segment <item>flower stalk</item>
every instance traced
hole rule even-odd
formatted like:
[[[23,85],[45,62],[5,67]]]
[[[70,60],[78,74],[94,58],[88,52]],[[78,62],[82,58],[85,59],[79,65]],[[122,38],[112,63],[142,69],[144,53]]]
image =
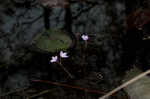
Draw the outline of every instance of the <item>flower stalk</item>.
[[[67,73],[70,78],[73,78],[72,74],[63,66],[61,62],[61,58],[68,58],[68,56],[66,52],[60,51],[60,55],[59,53],[60,57],[58,60],[58,56],[52,56],[52,59],[50,61],[51,63],[55,63],[55,62]]]

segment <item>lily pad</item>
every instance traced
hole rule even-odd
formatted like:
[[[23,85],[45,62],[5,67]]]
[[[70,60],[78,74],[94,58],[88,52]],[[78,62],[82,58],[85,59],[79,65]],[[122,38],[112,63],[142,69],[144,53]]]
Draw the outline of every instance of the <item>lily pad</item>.
[[[37,35],[34,40],[34,45],[36,48],[42,50],[40,51],[55,52],[58,50],[65,50],[69,48],[72,44],[72,40],[70,36],[65,32],[60,30],[48,30],[43,34],[41,35]]]

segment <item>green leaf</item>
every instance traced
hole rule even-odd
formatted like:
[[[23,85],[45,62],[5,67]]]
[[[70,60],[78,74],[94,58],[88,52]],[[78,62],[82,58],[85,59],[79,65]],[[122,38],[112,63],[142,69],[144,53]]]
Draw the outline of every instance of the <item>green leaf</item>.
[[[42,35],[37,35],[35,38],[34,43],[37,48],[43,51],[52,52],[56,52],[58,50],[64,50],[68,49],[71,45],[72,44],[72,40],[70,36],[66,33],[64,31],[58,30],[54,30],[50,29],[52,30],[47,30],[46,33],[45,33]]]

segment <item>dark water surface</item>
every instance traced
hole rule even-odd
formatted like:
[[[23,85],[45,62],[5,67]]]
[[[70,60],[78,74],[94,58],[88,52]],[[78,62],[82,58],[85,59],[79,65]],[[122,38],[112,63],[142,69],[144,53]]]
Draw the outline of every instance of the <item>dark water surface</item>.
[[[126,70],[130,69],[132,65],[136,63],[144,70],[148,69],[142,66],[149,64],[149,40],[143,40],[143,36],[144,37],[149,35],[149,20],[142,26],[142,30],[140,30],[135,26],[132,27],[132,24],[134,24],[133,20],[126,22],[125,18],[131,14],[132,16],[132,12],[137,11],[148,9],[146,5],[148,1],[135,0],[134,2],[130,0],[125,1],[123,0],[119,1],[119,0],[108,1],[102,0],[70,0],[67,5],[55,6],[44,6],[41,0],[7,0],[3,1],[0,1],[0,96],[16,95],[21,96],[31,97],[41,99],[96,99],[100,96],[112,89],[119,85]],[[75,46],[72,48],[67,50],[69,58],[61,60],[64,66],[74,77],[73,79],[69,78],[67,74],[59,65],[50,63],[51,56],[58,54],[60,52],[52,53],[47,53],[40,51],[35,50],[32,45],[32,42],[35,36],[40,34],[44,34],[44,30],[51,30],[55,29],[59,30],[63,30],[67,32],[69,36],[75,36],[83,34],[87,34],[89,37],[88,44],[86,50],[84,48],[85,44],[80,37],[76,39]],[[74,86],[78,86],[77,89],[68,87],[53,83],[49,84],[45,82],[35,82],[32,80],[41,80],[62,83]],[[128,99],[125,92],[121,91],[109,99]],[[102,91],[103,94],[91,93],[84,90],[84,88]],[[27,89],[16,92],[16,89],[21,89],[26,88]],[[39,92],[44,92],[47,90],[49,91],[40,95]],[[143,22],[138,21],[140,25]],[[49,0],[51,2],[55,2],[53,0]],[[129,20],[133,18],[131,17]],[[46,0],[43,1],[47,2]]]

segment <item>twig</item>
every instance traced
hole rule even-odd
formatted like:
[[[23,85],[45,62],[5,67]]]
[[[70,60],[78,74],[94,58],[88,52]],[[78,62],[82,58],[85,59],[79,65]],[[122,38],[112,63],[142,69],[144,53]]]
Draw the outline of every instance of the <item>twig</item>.
[[[16,89],[8,92],[1,95],[0,96],[0,97],[10,95],[8,94],[13,94],[13,93],[22,91],[28,88],[29,87],[25,87],[25,88]]]
[[[60,86],[71,88],[81,90],[88,92],[100,94],[107,94],[104,92],[96,90],[92,90],[85,88],[84,88],[77,86],[73,86],[69,85],[56,82],[47,81],[41,80],[31,80],[34,82],[39,82],[51,84],[55,85]]]
[[[28,97],[26,98],[29,99],[33,98],[39,96],[40,96],[44,94],[48,93],[55,90],[56,89],[48,89],[50,90],[45,90],[41,92]]]
[[[107,98],[118,91],[127,86],[133,83],[146,75],[150,73],[150,70],[148,70],[144,72],[135,77],[128,81],[124,83],[115,89],[109,92],[105,95],[99,98],[100,99],[106,99]]]

